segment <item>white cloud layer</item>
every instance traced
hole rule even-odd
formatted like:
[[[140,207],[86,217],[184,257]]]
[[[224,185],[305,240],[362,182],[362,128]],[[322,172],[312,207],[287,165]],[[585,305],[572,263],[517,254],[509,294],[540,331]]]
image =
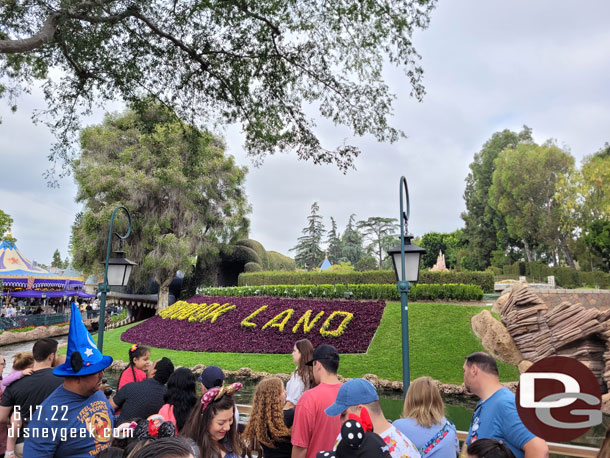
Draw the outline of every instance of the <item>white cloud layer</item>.
[[[328,228],[330,215],[334,217],[342,231],[351,213],[362,219],[371,216],[398,217],[398,185],[401,174],[407,176],[411,198],[411,232],[450,231],[462,226],[464,180],[474,155],[493,132],[507,128],[519,131],[524,123],[533,129],[537,142],[552,138],[569,147],[577,161],[599,149],[610,137],[610,55],[610,3],[603,1],[491,1],[440,1],[428,30],[417,33],[413,40],[422,58],[427,94],[422,104],[408,97],[407,82],[401,72],[391,68],[385,75],[398,95],[393,123],[409,135],[395,144],[381,144],[368,137],[354,139],[349,130],[318,119],[319,132],[325,146],[331,149],[345,140],[359,145],[364,152],[357,161],[357,170],[344,175],[330,166],[322,167],[299,161],[292,154],[268,157],[261,168],[253,168],[242,150],[243,138],[235,125],[225,131],[229,153],[249,167],[246,188],[253,210],[251,217],[251,235],[268,249],[286,253],[295,244],[314,200],[318,202]],[[42,177],[52,138],[44,125],[33,125],[29,119],[32,109],[44,106],[38,91],[20,100],[18,113],[11,114],[5,104],[0,106],[0,207],[15,219],[13,231],[24,254],[40,262],[49,262],[56,247],[66,255],[71,225],[78,207],[74,200],[76,189],[71,179],[63,180],[61,189],[48,189]],[[101,111],[86,123],[100,122]]]

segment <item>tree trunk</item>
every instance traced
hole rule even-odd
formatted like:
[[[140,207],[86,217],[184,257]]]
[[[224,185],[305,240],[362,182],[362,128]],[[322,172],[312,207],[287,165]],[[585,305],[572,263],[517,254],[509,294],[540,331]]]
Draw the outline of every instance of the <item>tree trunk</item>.
[[[565,239],[561,236],[559,240],[560,244],[560,247],[565,256],[569,266],[573,269],[576,269],[576,267],[572,256],[566,243],[565,244]]]
[[[159,288],[157,308],[157,313],[158,313],[168,307],[169,297],[169,286],[173,278],[170,278],[160,284]]]
[[[523,240],[524,250],[525,248],[526,255],[528,262],[532,262],[533,260],[531,250],[530,250],[528,242],[525,240]]]

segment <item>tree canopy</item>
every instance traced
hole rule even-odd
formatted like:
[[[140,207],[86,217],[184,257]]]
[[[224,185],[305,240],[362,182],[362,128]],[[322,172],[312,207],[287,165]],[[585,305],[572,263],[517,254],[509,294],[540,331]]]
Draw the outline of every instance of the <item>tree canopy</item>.
[[[28,2],[0,1],[0,77],[12,105],[19,90],[28,90],[34,81],[42,82],[47,103],[46,118],[59,137],[58,145],[51,156],[56,159],[69,159],[71,134],[77,130],[79,116],[98,104],[120,99],[133,103],[145,96],[151,96],[161,103],[173,108],[182,119],[211,127],[215,122],[241,124],[246,135],[245,149],[256,158],[280,151],[295,151],[299,158],[319,163],[333,163],[344,170],[351,167],[360,150],[351,145],[341,145],[332,151],[322,145],[314,132],[314,123],[304,108],[313,104],[323,116],[335,123],[349,126],[357,136],[371,134],[380,141],[395,141],[401,132],[387,123],[395,97],[384,80],[383,71],[388,63],[405,71],[411,95],[420,101],[424,94],[419,56],[412,43],[413,31],[428,27],[435,0],[383,0],[368,2],[276,0],[212,2],[194,0],[167,2],[143,0],[56,1],[33,0]]]
[[[4,241],[15,242],[15,238],[9,237],[9,232],[10,232],[13,221],[10,215],[9,215],[0,209],[0,241]]]
[[[357,223],[357,227],[361,232],[362,236],[369,239],[370,243],[366,248],[377,256],[378,268],[382,267],[384,258],[387,256],[384,245],[384,238],[390,236],[395,236],[399,230],[400,226],[395,218],[374,217],[370,217],[366,220],[360,221]],[[370,266],[370,261],[368,261],[362,265]],[[359,261],[358,265],[361,265]]]
[[[246,169],[235,165],[233,158],[225,156],[223,143],[208,132],[203,132],[180,121],[173,112],[156,104],[150,104],[147,109],[118,115],[108,115],[102,124],[86,128],[81,135],[82,156],[72,164],[78,187],[77,201],[84,204],[84,211],[77,216],[73,226],[72,249],[75,266],[88,273],[94,271],[105,256],[110,215],[116,205],[124,205],[131,211],[133,222],[132,235],[126,240],[124,248],[129,257],[140,264],[131,277],[135,291],[147,288],[152,277],[160,286],[160,308],[167,304],[168,287],[178,271],[189,273],[197,257],[216,253],[220,244],[233,243],[246,235],[249,223],[245,216],[249,209],[243,187]],[[115,229],[119,233],[126,228],[124,219],[118,220]]]

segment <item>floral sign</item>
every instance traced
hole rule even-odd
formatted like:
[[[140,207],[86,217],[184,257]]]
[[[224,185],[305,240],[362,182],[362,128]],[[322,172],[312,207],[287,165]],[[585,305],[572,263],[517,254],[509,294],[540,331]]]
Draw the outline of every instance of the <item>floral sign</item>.
[[[368,302],[337,300],[319,300],[261,297],[212,297],[196,296],[185,301],[179,301],[148,320],[131,328],[122,334],[121,339],[127,342],[177,350],[219,352],[262,353],[290,353],[296,340],[307,338],[315,345],[330,343],[343,353],[357,353],[366,351],[380,322],[385,305],[383,301]]]

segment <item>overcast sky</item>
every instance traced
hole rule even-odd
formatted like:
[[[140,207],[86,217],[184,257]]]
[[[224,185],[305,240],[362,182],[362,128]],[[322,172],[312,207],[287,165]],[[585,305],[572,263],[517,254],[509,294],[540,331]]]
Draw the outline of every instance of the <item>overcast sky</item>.
[[[229,152],[250,168],[245,186],[252,208],[250,237],[263,243],[266,249],[288,254],[304,226],[312,203],[317,200],[328,229],[332,215],[342,231],[351,213],[361,220],[371,216],[398,217],[400,175],[407,176],[411,199],[410,231],[417,236],[430,231],[447,232],[462,227],[464,181],[475,153],[494,132],[507,128],[518,131],[525,124],[532,128],[537,142],[552,138],[570,149],[577,161],[599,149],[610,136],[610,1],[462,1],[441,0],[432,15],[431,27],[413,37],[421,56],[427,93],[422,104],[409,97],[408,82],[400,71],[388,70],[387,79],[398,96],[393,123],[409,135],[395,144],[381,144],[370,138],[354,138],[347,129],[318,120],[319,133],[325,147],[332,149],[344,141],[355,143],[364,151],[356,163],[357,170],[344,175],[331,166],[313,166],[287,154],[267,158],[262,167],[254,168],[243,152],[240,128],[233,126],[224,131]],[[32,96],[20,98],[17,114],[10,113],[5,101],[0,99],[0,208],[14,217],[13,233],[23,254],[39,262],[48,264],[56,247],[66,257],[71,224],[79,208],[74,201],[76,188],[71,177],[62,181],[59,189],[47,188],[41,173],[48,167],[47,157],[53,138],[46,128],[29,121],[33,108],[45,108],[40,92],[34,90]],[[92,117],[87,123],[101,122],[102,112]],[[107,108],[117,110],[118,104]]]

